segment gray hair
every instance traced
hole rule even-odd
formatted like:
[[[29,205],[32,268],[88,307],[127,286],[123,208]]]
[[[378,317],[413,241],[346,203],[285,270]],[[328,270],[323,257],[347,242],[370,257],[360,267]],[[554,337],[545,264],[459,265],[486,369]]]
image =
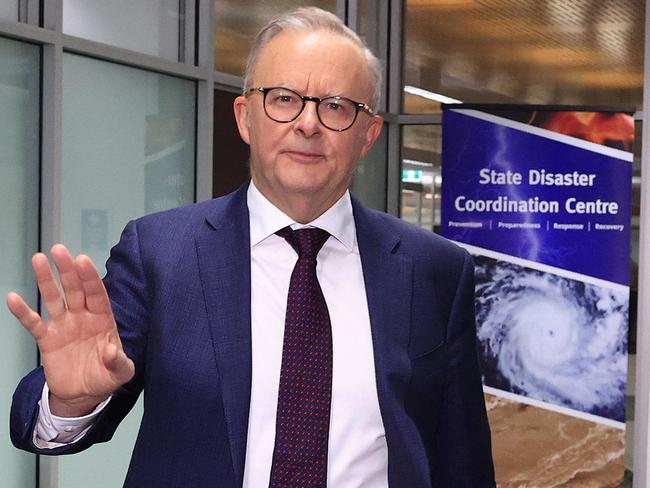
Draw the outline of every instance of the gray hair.
[[[377,111],[381,99],[382,67],[378,59],[356,33],[344,24],[336,15],[316,7],[302,7],[281,15],[264,26],[254,39],[247,61],[244,76],[244,92],[250,88],[251,79],[261,51],[275,36],[286,31],[305,31],[324,30],[343,37],[351,41],[362,50],[372,82],[373,92],[370,105],[373,110]]]

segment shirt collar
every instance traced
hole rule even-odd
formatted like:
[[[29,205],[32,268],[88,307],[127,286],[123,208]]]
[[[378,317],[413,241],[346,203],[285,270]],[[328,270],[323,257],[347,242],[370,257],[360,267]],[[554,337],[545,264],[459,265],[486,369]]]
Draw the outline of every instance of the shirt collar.
[[[349,190],[325,212],[313,221],[303,225],[296,222],[271,203],[256,187],[251,180],[247,193],[247,203],[249,211],[250,227],[250,242],[251,248],[287,225],[295,229],[306,227],[315,227],[325,230],[338,240],[350,251],[354,250],[356,242],[356,233]]]

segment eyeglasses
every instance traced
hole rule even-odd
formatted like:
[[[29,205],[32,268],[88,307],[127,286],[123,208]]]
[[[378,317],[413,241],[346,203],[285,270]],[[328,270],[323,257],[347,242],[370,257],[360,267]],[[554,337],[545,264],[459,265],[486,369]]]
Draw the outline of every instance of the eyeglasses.
[[[262,93],[264,97],[263,102],[266,115],[271,119],[280,123],[292,122],[299,117],[308,101],[316,103],[317,115],[321,124],[328,129],[335,131],[344,131],[350,128],[354,123],[360,110],[374,116],[374,111],[366,104],[354,101],[348,98],[340,96],[334,96],[322,98],[300,95],[294,91],[283,87],[257,87],[246,90],[246,94],[257,92]]]

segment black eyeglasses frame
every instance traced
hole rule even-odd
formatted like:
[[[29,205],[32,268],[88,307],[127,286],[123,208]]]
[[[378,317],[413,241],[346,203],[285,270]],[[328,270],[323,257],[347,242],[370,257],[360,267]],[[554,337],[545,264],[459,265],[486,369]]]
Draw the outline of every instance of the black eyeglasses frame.
[[[297,119],[303,112],[307,102],[311,101],[315,103],[317,108],[316,112],[320,123],[329,130],[340,132],[347,130],[353,126],[358,116],[359,111],[363,111],[372,116],[376,115],[370,106],[364,103],[356,101],[346,97],[340,96],[330,96],[322,98],[310,96],[305,96],[301,95],[294,90],[280,86],[274,86],[270,87],[253,87],[246,90],[243,95],[259,92],[263,94],[263,107],[266,115],[272,120],[279,123],[290,123]],[[275,89],[282,89],[296,94],[302,101],[302,107],[292,119],[285,121],[278,120],[270,116],[266,108],[266,98],[268,93]],[[355,115],[351,122],[347,127],[340,129],[331,128],[322,121],[319,113],[318,108],[323,100],[331,100],[329,99],[340,100],[344,100],[352,103],[355,108]]]

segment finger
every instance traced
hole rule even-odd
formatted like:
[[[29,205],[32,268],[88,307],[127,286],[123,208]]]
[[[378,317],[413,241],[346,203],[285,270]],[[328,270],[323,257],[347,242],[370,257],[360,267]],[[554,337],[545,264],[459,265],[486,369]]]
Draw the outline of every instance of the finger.
[[[66,310],[66,306],[49,264],[47,257],[42,253],[37,253],[32,258],[32,264],[42,298],[45,306],[51,318],[56,319],[63,315]]]
[[[135,371],[135,367],[133,361],[127,357],[123,350],[114,344],[110,342],[105,348],[103,360],[106,367],[115,381],[117,383],[121,386],[129,381],[133,378]]]
[[[57,244],[52,247],[50,254],[56,266],[65,295],[65,301],[69,310],[73,311],[85,308],[85,296],[81,280],[78,274],[73,260],[69,252],[65,246],[61,244]]]
[[[40,315],[29,307],[22,297],[16,293],[10,292],[7,296],[6,302],[10,311],[31,334],[37,342],[44,336],[47,330],[47,327],[41,319]]]
[[[85,297],[86,306],[92,313],[107,314],[113,315],[109,299],[103,283],[92,261],[88,256],[80,255],[75,260],[75,266],[78,274],[81,279]]]

